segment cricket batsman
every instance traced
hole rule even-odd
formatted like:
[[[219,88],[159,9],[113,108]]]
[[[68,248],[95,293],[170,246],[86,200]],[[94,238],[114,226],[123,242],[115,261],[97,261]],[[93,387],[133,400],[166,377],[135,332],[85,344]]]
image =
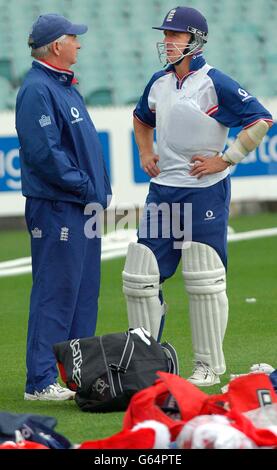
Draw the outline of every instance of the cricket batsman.
[[[123,273],[123,291],[126,297],[129,323],[130,328],[145,327],[157,340],[161,338],[166,310],[161,288],[162,283],[174,274],[181,258],[184,282],[189,298],[189,311],[194,357],[194,370],[188,380],[197,386],[211,386],[220,382],[220,376],[227,370],[222,346],[228,319],[228,301],[226,293],[227,246],[227,233],[230,198],[230,166],[238,164],[259,145],[272,124],[272,117],[259,101],[234,80],[205,61],[203,49],[208,40],[208,25],[204,16],[196,9],[183,6],[171,9],[165,17],[162,25],[154,28],[164,33],[163,41],[157,44],[158,52],[165,68],[153,75],[146,87],[134,111],[134,129],[142,167],[151,179],[143,217],[140,224],[137,243],[130,243]],[[184,208],[189,204],[192,210],[191,225],[191,243],[181,243],[178,249],[175,242],[183,239],[174,235],[173,229],[166,238],[160,229],[166,217],[172,224],[176,205],[180,206],[180,226],[185,219]],[[225,150],[229,128],[240,127],[241,131],[233,143]],[[166,203],[170,211],[152,215],[147,209],[154,204],[158,207]],[[158,225],[158,236],[153,237],[149,231],[153,223]],[[154,128],[157,136],[157,148],[153,148]]]

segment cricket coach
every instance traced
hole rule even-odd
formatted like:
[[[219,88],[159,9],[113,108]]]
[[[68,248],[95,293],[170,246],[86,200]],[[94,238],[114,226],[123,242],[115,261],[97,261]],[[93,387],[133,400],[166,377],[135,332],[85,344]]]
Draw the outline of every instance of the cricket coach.
[[[87,239],[84,234],[84,225],[87,218],[84,214],[84,205],[94,202],[106,207],[111,190],[97,133],[84,104],[82,97],[76,89],[74,75],[70,68],[76,61],[80,46],[77,36],[86,33],[87,26],[73,24],[62,16],[55,14],[45,14],[40,16],[33,25],[28,43],[34,61],[17,96],[16,111],[16,127],[20,144],[20,156],[22,176],[22,191],[26,199],[25,217],[31,238],[33,285],[31,294],[27,344],[27,380],[24,398],[28,400],[65,400],[73,398],[74,392],[60,386],[57,382],[56,362],[52,349],[53,344],[70,339],[90,336],[94,334],[96,328],[100,275],[101,239],[97,238]]]

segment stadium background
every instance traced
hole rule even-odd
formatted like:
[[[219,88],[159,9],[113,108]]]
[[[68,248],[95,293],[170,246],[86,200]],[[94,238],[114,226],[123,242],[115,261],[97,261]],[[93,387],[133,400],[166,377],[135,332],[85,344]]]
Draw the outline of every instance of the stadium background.
[[[82,47],[74,70],[79,82],[79,88],[85,99],[100,135],[115,195],[113,205],[142,206],[147,191],[148,179],[139,166],[139,160],[132,130],[132,110],[145,85],[153,73],[161,68],[154,43],[161,39],[160,33],[151,29],[151,25],[159,25],[167,11],[177,4],[172,0],[0,0],[0,262],[30,256],[29,243],[23,220],[24,200],[20,193],[20,172],[17,139],[14,126],[14,109],[17,90],[31,63],[30,53],[26,45],[31,25],[40,13],[59,12],[73,21],[87,23],[89,32],[80,39]],[[277,20],[277,0],[220,0],[187,0],[184,4],[200,9],[207,18],[211,30],[205,53],[208,62],[238,80],[245,89],[258,97],[272,113],[276,122],[277,109],[277,53],[275,35]],[[277,273],[276,236],[230,244],[229,287],[231,317],[225,343],[228,368],[225,378],[225,383],[230,373],[245,372],[253,362],[277,363],[276,341]],[[25,364],[25,340],[31,279],[29,274],[13,277],[0,274],[0,352],[2,359],[0,394],[0,410],[46,414],[58,417],[58,429],[75,442],[90,438],[104,437],[121,429],[122,413],[100,416],[81,414],[72,403],[61,404],[23,403]],[[277,127],[275,123],[259,148],[233,170],[232,227],[237,232],[276,227],[277,175]],[[121,258],[103,262],[98,334],[124,330],[127,326],[125,304],[121,289],[121,271],[125,260]],[[165,295],[170,307],[165,337],[176,346],[181,360],[181,372],[184,376],[191,370],[191,350],[186,311],[187,305],[180,271],[165,285]],[[246,303],[245,298],[257,298],[255,303]],[[234,138],[237,130],[231,130],[230,139]],[[218,392],[219,387],[209,391]]]

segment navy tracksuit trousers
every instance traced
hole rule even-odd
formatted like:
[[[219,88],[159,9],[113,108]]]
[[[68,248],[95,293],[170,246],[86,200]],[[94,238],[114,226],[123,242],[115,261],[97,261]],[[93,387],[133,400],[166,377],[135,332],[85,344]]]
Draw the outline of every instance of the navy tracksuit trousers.
[[[55,343],[75,338],[88,337],[94,335],[96,327],[100,278],[101,238],[97,238],[87,239],[84,233],[84,225],[89,217],[84,215],[84,207],[73,203],[32,198],[27,198],[25,215],[27,224],[31,237],[33,284],[31,295],[27,343],[27,374],[26,393],[32,393],[36,390],[40,391],[57,380],[58,373],[52,347]]]

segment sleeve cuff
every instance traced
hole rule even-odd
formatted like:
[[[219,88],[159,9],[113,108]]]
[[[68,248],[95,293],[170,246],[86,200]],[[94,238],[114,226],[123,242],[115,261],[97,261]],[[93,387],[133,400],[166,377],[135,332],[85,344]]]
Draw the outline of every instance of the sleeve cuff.
[[[147,123],[140,118],[140,116],[139,118],[135,112],[133,114],[134,118],[136,118],[140,123],[146,127],[153,129],[155,129],[155,126],[153,126],[148,123]]]

